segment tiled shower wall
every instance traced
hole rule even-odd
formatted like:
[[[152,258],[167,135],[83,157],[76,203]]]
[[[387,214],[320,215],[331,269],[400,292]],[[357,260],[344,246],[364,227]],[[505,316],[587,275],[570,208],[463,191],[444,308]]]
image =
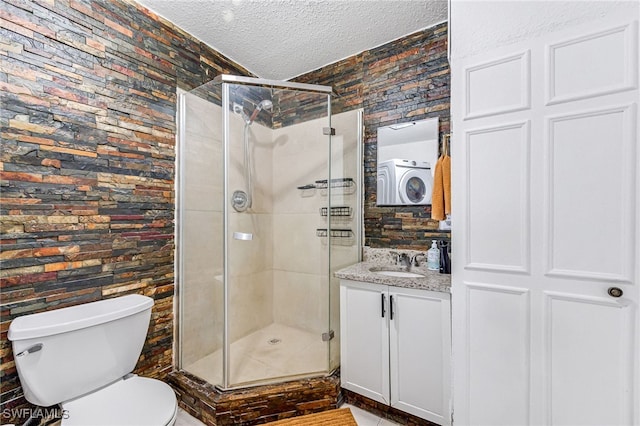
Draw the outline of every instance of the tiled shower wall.
[[[428,249],[432,238],[448,238],[449,234],[438,231],[438,222],[431,219],[430,206],[388,207],[376,207],[377,163],[377,128],[397,123],[439,116],[441,137],[450,131],[450,80],[447,56],[447,22],[435,26],[361,53],[295,78],[299,82],[332,86],[339,96],[333,99],[332,114],[359,108],[364,108],[364,192],[365,244],[374,247],[389,247],[415,249]]]
[[[171,370],[173,341],[175,152],[176,86],[188,90],[222,73],[249,75],[248,71],[134,3],[120,0],[52,0],[46,1],[0,0],[0,85],[2,105],[0,120],[2,147],[0,160],[2,249],[0,270],[2,296],[0,349],[2,409],[24,404],[7,333],[9,323],[16,316],[138,291],[156,299],[148,337],[136,371],[147,376],[162,376]]]

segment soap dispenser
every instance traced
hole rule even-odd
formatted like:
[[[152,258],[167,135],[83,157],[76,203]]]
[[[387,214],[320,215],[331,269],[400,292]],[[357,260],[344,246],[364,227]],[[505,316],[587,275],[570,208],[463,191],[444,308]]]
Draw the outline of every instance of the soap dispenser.
[[[431,248],[427,252],[427,269],[430,270],[439,271],[440,267],[440,251],[437,246],[437,240],[432,240]]]

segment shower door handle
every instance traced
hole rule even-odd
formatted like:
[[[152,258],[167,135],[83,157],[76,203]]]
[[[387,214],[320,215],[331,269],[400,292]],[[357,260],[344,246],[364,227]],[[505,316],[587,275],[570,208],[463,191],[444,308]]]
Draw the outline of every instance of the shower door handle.
[[[381,295],[381,317],[384,318],[385,316],[385,303],[386,305],[385,295],[383,292]]]
[[[234,232],[233,234],[233,238],[236,240],[241,240],[248,241],[253,240],[253,234],[251,233],[238,232]]]

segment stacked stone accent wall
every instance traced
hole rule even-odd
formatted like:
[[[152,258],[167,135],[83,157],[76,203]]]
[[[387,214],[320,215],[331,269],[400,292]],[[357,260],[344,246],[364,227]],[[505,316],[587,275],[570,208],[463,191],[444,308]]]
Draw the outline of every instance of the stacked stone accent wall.
[[[449,232],[438,232],[438,222],[431,219],[431,207],[376,207],[377,163],[377,127],[434,117],[440,117],[440,136],[450,132],[450,76],[447,55],[447,24],[443,23],[373,49],[369,50],[295,78],[299,82],[332,86],[339,96],[333,99],[331,110],[335,113],[360,108],[364,108],[364,202],[365,244],[373,247],[413,249],[428,249],[432,239],[449,239]]]
[[[145,376],[162,377],[172,369],[175,224],[175,176],[176,88],[192,89],[222,73],[249,75],[248,71],[135,3],[118,0],[0,0],[0,132],[3,146],[0,155],[1,294],[0,347],[2,410],[25,406],[7,333],[11,320],[18,316],[133,293],[146,294],[155,300],[149,332],[136,372]]]

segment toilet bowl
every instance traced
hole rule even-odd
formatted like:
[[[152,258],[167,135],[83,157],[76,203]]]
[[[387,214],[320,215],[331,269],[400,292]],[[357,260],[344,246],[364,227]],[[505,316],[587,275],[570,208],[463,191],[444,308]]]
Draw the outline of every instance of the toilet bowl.
[[[132,374],[143,347],[149,323],[153,299],[140,295],[129,295],[20,317],[13,320],[9,328],[8,337],[12,344],[16,366],[25,397],[30,403],[47,407],[59,403],[62,408],[62,425],[157,426],[174,425],[177,414],[177,402],[175,394],[169,385],[158,380]]]

